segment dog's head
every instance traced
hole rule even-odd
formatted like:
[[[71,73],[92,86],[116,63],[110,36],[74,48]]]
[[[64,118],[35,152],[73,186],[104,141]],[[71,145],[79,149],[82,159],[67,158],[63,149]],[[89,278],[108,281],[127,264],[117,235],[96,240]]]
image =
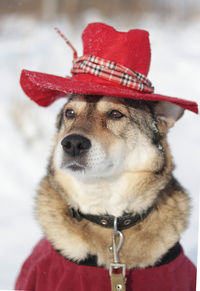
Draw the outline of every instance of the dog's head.
[[[110,177],[115,177],[124,172],[134,172],[143,171],[160,172],[165,167],[166,135],[168,128],[172,126],[176,120],[182,116],[183,112],[182,108],[171,103],[165,102],[151,102],[101,96],[84,96],[76,95],[68,100],[58,117],[57,124],[58,129],[54,151],[53,160],[53,166],[55,170],[63,171],[76,178],[81,179],[94,179]]]

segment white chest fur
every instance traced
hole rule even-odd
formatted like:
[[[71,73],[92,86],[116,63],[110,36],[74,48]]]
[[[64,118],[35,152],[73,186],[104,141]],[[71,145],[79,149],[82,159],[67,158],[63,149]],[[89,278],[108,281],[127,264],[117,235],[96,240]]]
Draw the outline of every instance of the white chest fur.
[[[150,187],[145,188],[141,187],[141,183],[148,179],[149,173],[145,173],[140,172],[136,173],[131,173],[127,172],[120,176],[110,179],[105,180],[105,179],[93,181],[82,181],[78,180],[71,176],[66,173],[60,172],[58,171],[56,175],[56,179],[62,187],[63,189],[67,189],[67,203],[71,206],[79,210],[84,213],[97,215],[109,213],[108,214],[116,216],[121,216],[125,212],[140,212],[144,210],[150,206],[156,194]]]

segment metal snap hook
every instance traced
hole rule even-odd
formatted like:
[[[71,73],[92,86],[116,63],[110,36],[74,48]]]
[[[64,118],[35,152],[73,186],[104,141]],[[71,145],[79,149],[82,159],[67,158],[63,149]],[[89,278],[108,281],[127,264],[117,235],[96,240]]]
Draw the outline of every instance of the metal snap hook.
[[[126,264],[121,264],[119,260],[118,253],[120,250],[122,246],[123,242],[123,235],[117,228],[117,217],[114,217],[114,224],[113,243],[113,250],[114,262],[110,264],[110,268],[109,272],[111,279],[112,291],[116,290],[120,291],[121,290],[125,290],[126,278]],[[122,272],[117,274],[115,273],[113,273],[113,270],[119,270]],[[117,244],[116,240],[118,236],[119,243]]]
[[[123,243],[123,235],[117,228],[117,217],[115,217],[114,220],[114,227],[113,242],[113,251],[114,259],[114,263],[119,263],[118,253],[121,248],[121,247]],[[116,244],[116,238],[119,237],[119,242],[117,246]]]

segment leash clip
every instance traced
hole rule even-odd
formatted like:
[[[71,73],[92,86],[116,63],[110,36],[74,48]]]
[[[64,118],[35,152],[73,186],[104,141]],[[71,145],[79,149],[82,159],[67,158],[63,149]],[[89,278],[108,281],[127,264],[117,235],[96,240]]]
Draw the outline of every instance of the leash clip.
[[[126,267],[126,265],[125,264],[121,264],[119,260],[118,254],[122,246],[123,242],[123,236],[122,232],[120,232],[117,228],[117,217],[115,217],[114,220],[114,225],[113,242],[113,252],[114,262],[110,264],[110,276],[112,275],[113,271],[113,269],[122,269],[123,277],[125,277]],[[118,236],[119,240],[118,244],[117,246],[116,240]]]
[[[119,259],[118,254],[120,250],[123,243],[123,235],[117,228],[117,217],[114,217],[114,226],[113,243],[113,249],[114,259],[114,263],[118,264],[119,263]],[[117,237],[119,237],[119,241],[118,245],[116,245],[116,241]]]
[[[113,243],[113,252],[114,262],[110,264],[109,274],[111,278],[112,291],[117,290],[121,290],[121,291],[125,290],[126,278],[126,264],[121,264],[119,260],[118,254],[122,246],[123,242],[123,235],[117,228],[117,217],[115,217],[114,220],[114,224]],[[121,273],[117,272],[114,272],[117,270],[121,270]],[[117,237],[119,241],[117,246],[117,241],[116,243]]]

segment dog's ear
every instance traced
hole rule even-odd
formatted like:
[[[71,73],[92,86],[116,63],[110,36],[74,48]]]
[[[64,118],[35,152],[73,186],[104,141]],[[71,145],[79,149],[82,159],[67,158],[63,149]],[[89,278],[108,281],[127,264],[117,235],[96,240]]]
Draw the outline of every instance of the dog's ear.
[[[56,126],[58,130],[61,128],[63,120],[63,107],[62,109],[58,115],[57,118],[56,122]]]
[[[155,111],[157,118],[162,120],[165,121],[168,127],[173,127],[174,123],[180,118],[181,118],[184,112],[184,108],[181,107],[173,103],[165,101],[159,101],[157,105],[155,107]]]

